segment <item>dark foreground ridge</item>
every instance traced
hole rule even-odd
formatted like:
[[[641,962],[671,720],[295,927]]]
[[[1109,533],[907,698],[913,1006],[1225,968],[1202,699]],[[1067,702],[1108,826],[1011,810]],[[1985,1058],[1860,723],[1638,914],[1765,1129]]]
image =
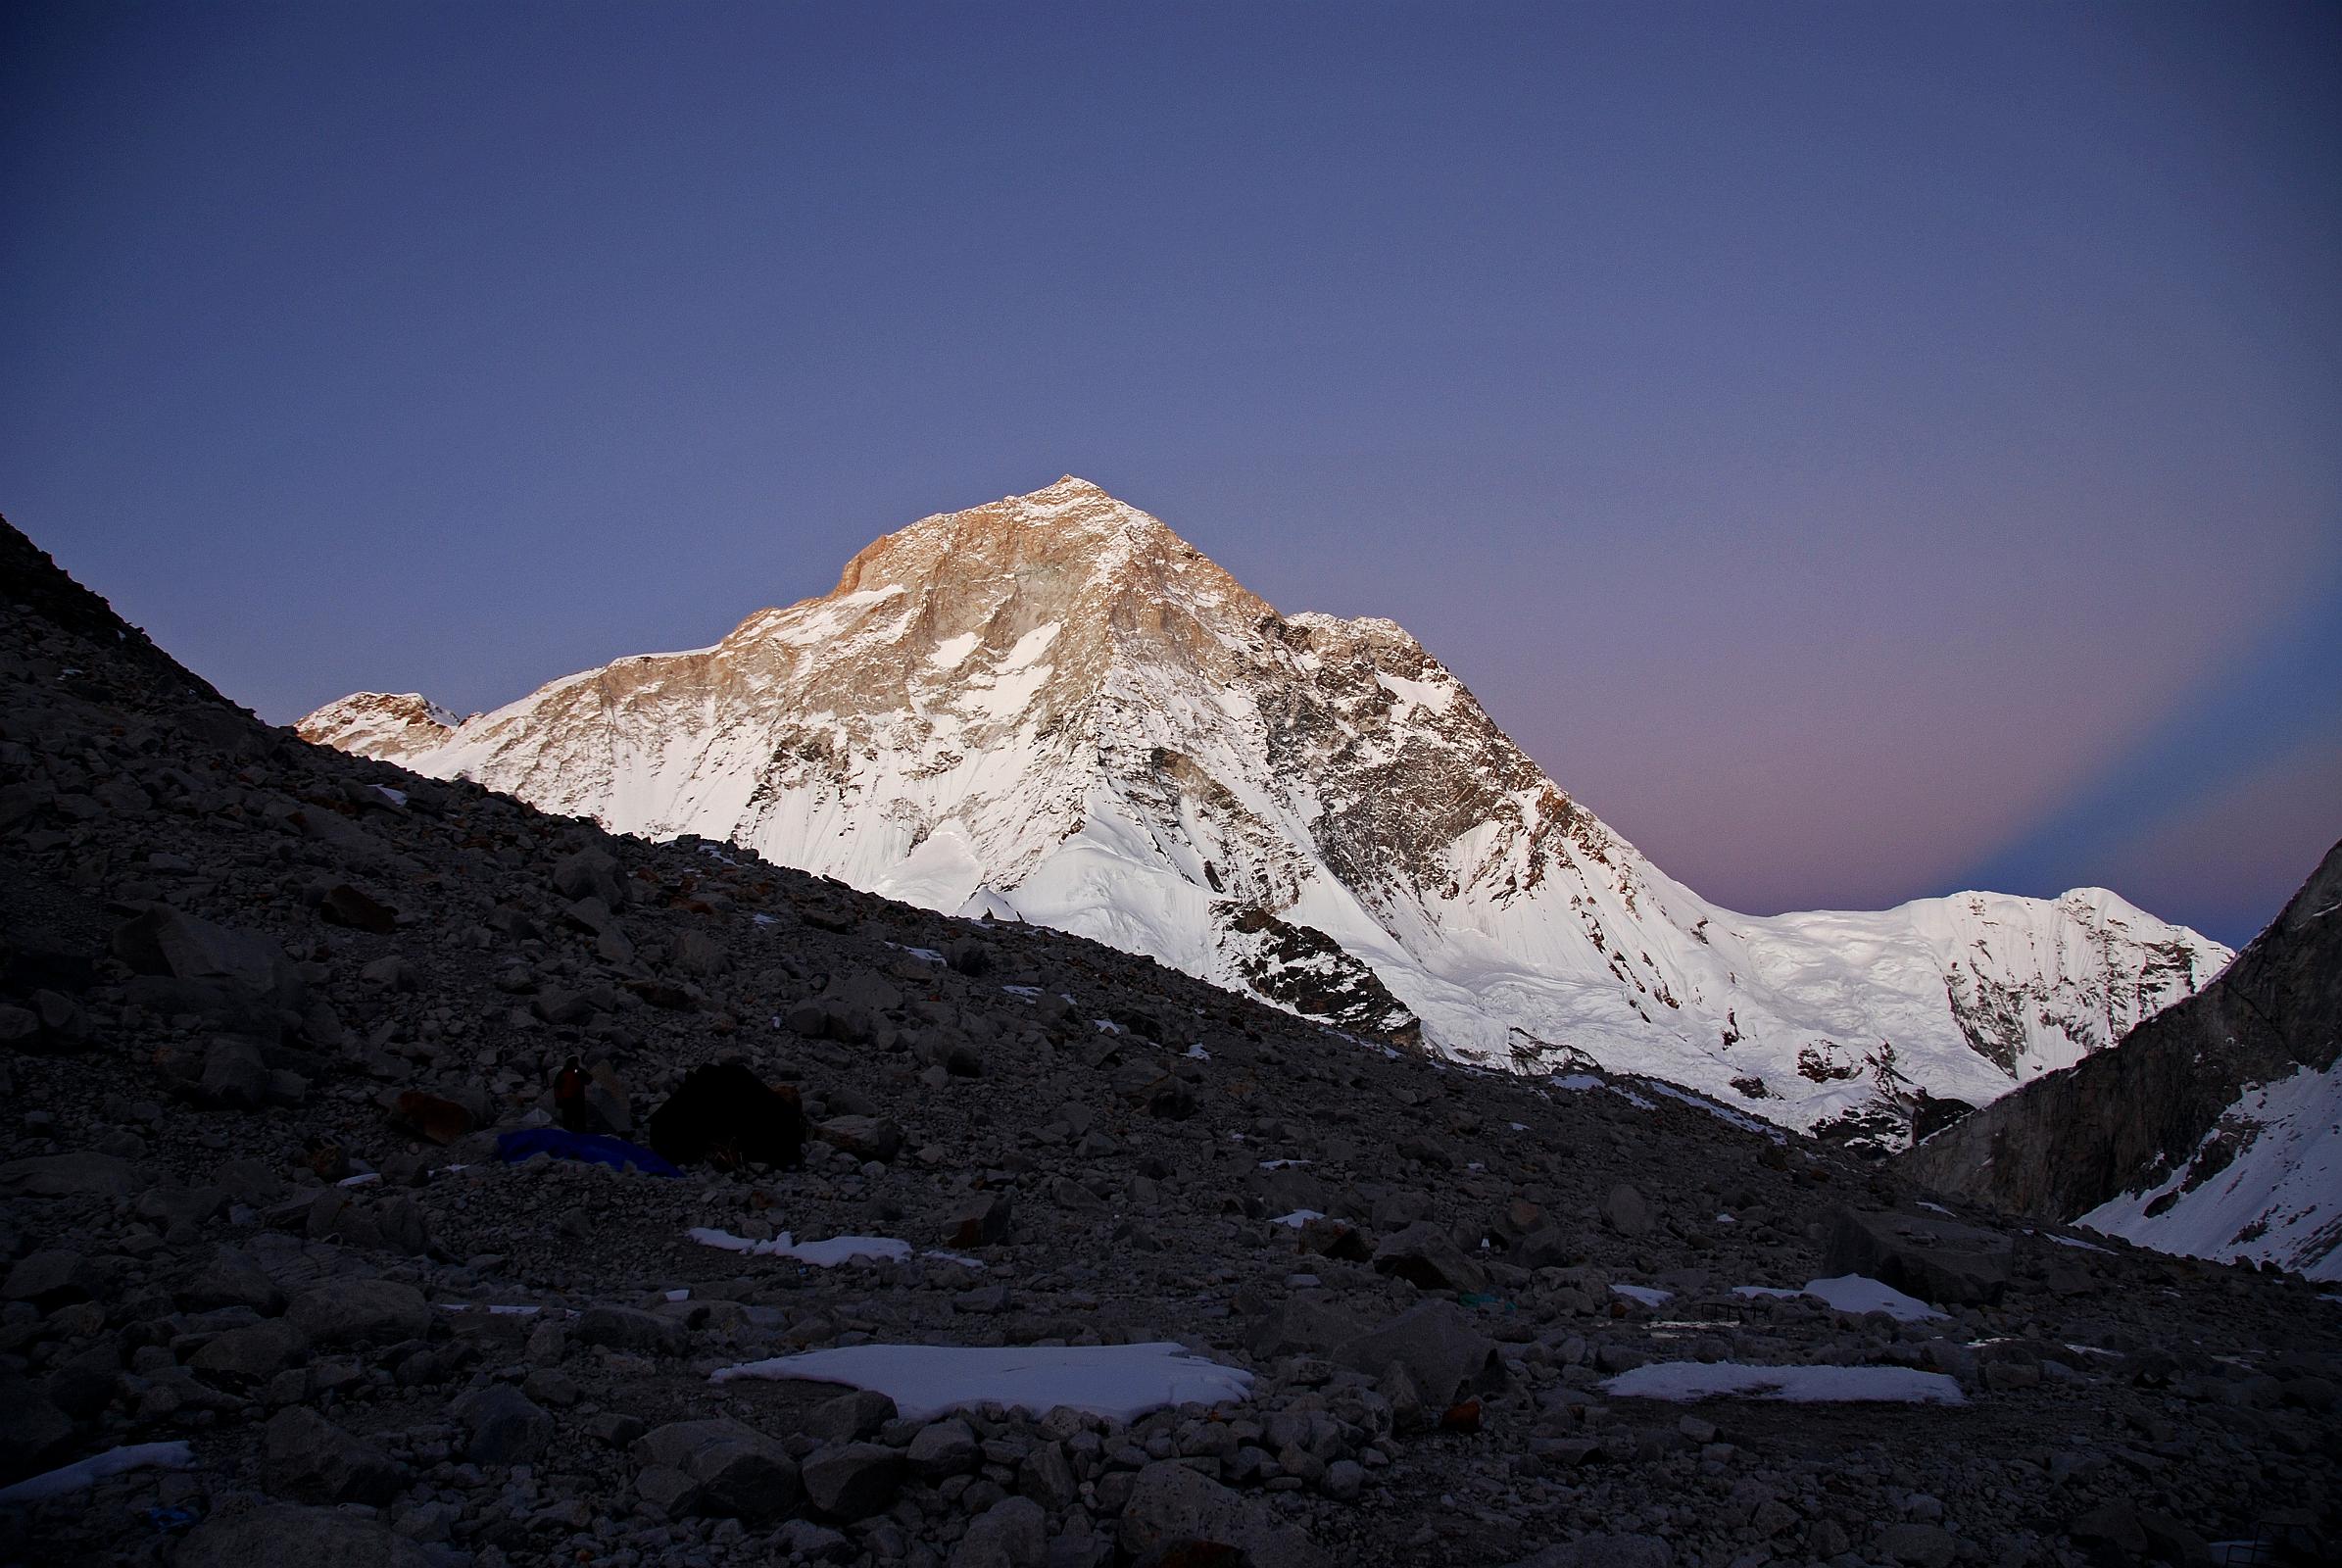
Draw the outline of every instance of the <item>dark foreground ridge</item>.
[[[1352,1564],[2070,1564],[2210,1560],[2210,1542],[2259,1542],[2271,1561],[2326,1561],[2337,1539],[2339,1307],[2303,1282],[1920,1208],[1884,1172],[1634,1082],[1475,1074],[1333,1033],[1076,937],[948,919],[701,844],[649,845],[302,743],[227,706],[8,531],[0,549],[0,1488],[123,1448],[132,1467],[72,1487],[0,1490],[0,1560],[163,1564],[951,1564],[956,1568]],[[1250,1391],[1124,1417],[983,1404],[950,1413],[831,1384],[714,1376],[771,1356],[885,1344],[1043,1348],[1166,1342],[1253,1375]],[[1826,1364],[1875,1393],[1893,1380],[1956,1403],[1666,1402],[1633,1393],[1735,1363],[1775,1386]],[[751,1091],[671,1099],[692,1071],[737,1060],[805,1118],[801,1164],[707,1107],[761,1103]],[[1787,1293],[1861,1273],[1936,1303],[1912,1322]],[[825,1268],[778,1250],[782,1237],[907,1243]],[[694,1228],[770,1247],[749,1253],[695,1241]]]

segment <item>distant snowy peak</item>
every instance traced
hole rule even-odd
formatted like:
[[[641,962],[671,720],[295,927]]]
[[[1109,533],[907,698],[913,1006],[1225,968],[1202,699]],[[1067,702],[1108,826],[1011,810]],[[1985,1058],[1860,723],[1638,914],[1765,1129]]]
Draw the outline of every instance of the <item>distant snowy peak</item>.
[[[360,755],[400,762],[443,744],[462,721],[455,714],[415,693],[397,694],[363,692],[349,695],[307,715],[294,726],[302,739]]]
[[[695,833],[931,908],[1029,919],[1081,933],[1335,1023],[1526,1071],[1589,1059],[1684,1083],[1798,1127],[1832,1121],[1893,1140],[1925,1094],[1976,1103],[2108,1042],[2145,1009],[2184,996],[2227,958],[2225,951],[2101,895],[2048,902],[1972,895],[1877,913],[1746,917],[1709,906],[1581,808],[1513,744],[1450,671],[1392,621],[1279,612],[1155,518],[1070,475],[1035,493],[921,519],[858,552],[827,596],[752,614],[712,649],[628,658],[559,681],[449,733],[346,715],[355,697],[312,716],[302,733],[441,776],[465,775],[538,805],[651,837]]]

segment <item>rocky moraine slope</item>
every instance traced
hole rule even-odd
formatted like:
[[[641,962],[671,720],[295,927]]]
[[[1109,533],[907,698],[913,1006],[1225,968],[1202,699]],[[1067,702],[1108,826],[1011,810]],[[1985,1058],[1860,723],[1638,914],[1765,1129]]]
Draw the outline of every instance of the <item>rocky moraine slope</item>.
[[[1391,620],[1279,612],[1153,517],[1071,476],[1032,494],[924,519],[863,549],[826,597],[752,614],[713,648],[619,659],[452,727],[420,697],[359,693],[309,715],[304,736],[653,838],[693,833],[944,913],[1011,915],[1093,938],[1338,1026],[1420,1041],[1453,1060],[1537,1071],[1586,1061],[1681,1082],[1771,1122],[1897,1149],[1929,1100],[1976,1105],[2102,1047],[2218,972],[2228,951],[2094,888],[2048,901],[1971,892],[1880,911],[1748,916],[1703,902],[1569,796],[1509,739],[1447,668]]]
[[[2339,1307],[2303,1281],[1921,1206],[1888,1170],[1648,1079],[1482,1071],[1331,1029],[1079,936],[898,904],[707,841],[649,842],[300,741],[234,710],[0,526],[0,1561],[186,1567],[830,1564],[992,1568],[1356,1564],[1920,1565],[2205,1561],[2214,1543],[2257,1542],[2269,1560],[2325,1561],[2342,1539]],[[692,1162],[668,1176],[525,1152],[560,1131],[547,1086],[575,1057],[597,1116],[637,1142],[691,1070],[729,1059],[796,1093],[814,1133],[798,1166]],[[981,1350],[1023,1370],[969,1394],[950,1385]]]

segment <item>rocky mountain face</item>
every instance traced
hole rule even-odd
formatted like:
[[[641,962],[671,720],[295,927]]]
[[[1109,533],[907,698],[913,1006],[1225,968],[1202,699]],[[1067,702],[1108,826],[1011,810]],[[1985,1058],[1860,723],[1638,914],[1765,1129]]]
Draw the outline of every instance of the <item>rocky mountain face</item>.
[[[2147,1021],[2111,1049],[2038,1080],[1910,1151],[1901,1161],[1917,1181],[2014,1212],[2065,1218],[2166,1250],[2223,1258],[2265,1259],[2320,1279],[2342,1279],[2342,844],[2337,844],[2278,917],[2200,993]]]
[[[695,834],[942,912],[995,912],[1081,934],[1354,1032],[1426,1045],[1450,1059],[1540,1072],[1590,1061],[1683,1083],[1772,1121],[1899,1147],[1914,1119],[1978,1104],[2104,1046],[2217,972],[2228,952],[2095,889],[2046,901],[1969,893],[1878,912],[1744,916],[1701,901],[1575,802],[1509,740],[1450,671],[1391,621],[1280,613],[1150,516],[1070,477],[1036,493],[923,520],[863,550],[827,597],[752,615],[714,648],[617,660],[448,729],[416,698],[359,694],[310,715],[301,734],[438,777],[472,779],[541,807],[652,838]]]
[[[1431,1568],[2206,1561],[2211,1541],[2249,1543],[2261,1561],[2328,1562],[2342,1540],[2338,1308],[2306,1282],[1916,1205],[1892,1170],[1648,1081],[1586,1070],[1536,1080],[1372,1045],[1082,937],[886,901],[716,843],[617,838],[485,790],[303,744],[226,705],[0,523],[0,1561],[199,1568],[832,1563],[863,1568],[1166,1568],[1173,1563]],[[795,1092],[811,1135],[795,1166],[635,1151],[616,1167],[557,1156],[572,1058],[593,1119],[623,1140],[655,1139],[695,1071],[715,1066]],[[1053,1376],[1102,1354],[1113,1376],[937,1394],[966,1352]],[[915,1352],[919,1376],[890,1387],[859,1366]]]

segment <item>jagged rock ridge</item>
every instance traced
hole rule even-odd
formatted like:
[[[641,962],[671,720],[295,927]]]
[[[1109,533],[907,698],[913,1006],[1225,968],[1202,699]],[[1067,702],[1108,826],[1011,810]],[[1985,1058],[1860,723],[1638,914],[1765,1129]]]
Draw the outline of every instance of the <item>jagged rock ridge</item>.
[[[1434,657],[1390,620],[1280,613],[1152,517],[1071,476],[1033,494],[925,519],[863,550],[826,597],[753,614],[713,648],[630,658],[561,680],[452,731],[415,719],[419,699],[347,698],[303,721],[301,733],[443,777],[467,776],[539,806],[652,837],[698,833],[936,910],[1015,916],[1071,930],[1356,1030],[1415,1039],[1459,1058],[1540,1069],[1580,1055],[1686,1084],[1791,1126],[1838,1125],[1892,1144],[1927,1099],[1976,1104],[2102,1046],[2209,978],[2228,952],[2097,889],[2043,901],[1972,893],[1878,912],[1747,917],[1708,904],[1665,874],[1548,779]]]
[[[2276,920],[2202,992],[2147,1021],[2112,1049],[2039,1080],[1912,1150],[1903,1160],[1916,1180],[2020,1212],[2069,1219],[2153,1247],[2216,1257],[2267,1259],[2324,1280],[2342,1278],[2342,844],[2337,844]]]

